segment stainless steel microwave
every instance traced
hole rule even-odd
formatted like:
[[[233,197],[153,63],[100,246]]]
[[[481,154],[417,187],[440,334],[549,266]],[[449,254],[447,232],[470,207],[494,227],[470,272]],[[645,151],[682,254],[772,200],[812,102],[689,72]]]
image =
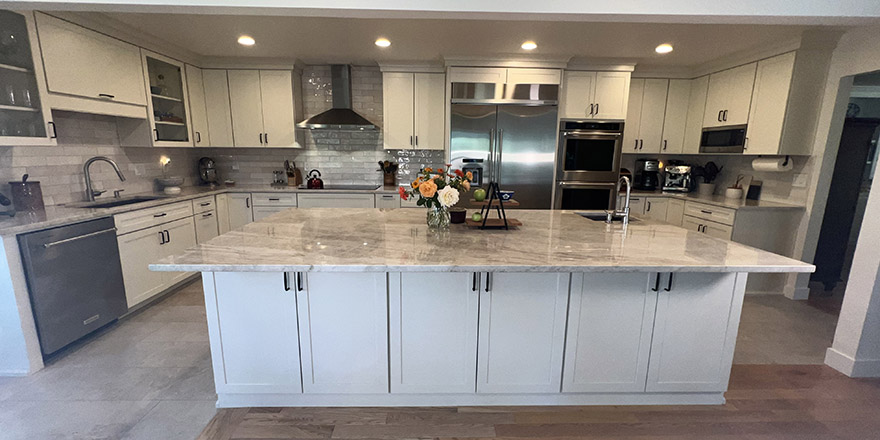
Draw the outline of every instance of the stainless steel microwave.
[[[701,138],[700,149],[700,153],[743,153],[745,146],[747,125],[735,126],[708,128],[703,129]]]

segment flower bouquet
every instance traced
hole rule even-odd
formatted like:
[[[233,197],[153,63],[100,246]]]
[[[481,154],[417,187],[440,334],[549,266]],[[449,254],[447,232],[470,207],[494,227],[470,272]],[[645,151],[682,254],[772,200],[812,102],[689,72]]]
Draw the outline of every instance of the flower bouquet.
[[[453,206],[459,201],[460,192],[469,192],[473,176],[471,172],[464,173],[458,169],[450,171],[448,163],[446,170],[442,168],[434,169],[427,167],[420,171],[417,177],[411,184],[411,189],[399,188],[400,197],[404,200],[408,200],[409,196],[418,197],[417,205],[428,208],[427,221],[429,227],[437,229],[448,229],[450,219],[449,208]]]

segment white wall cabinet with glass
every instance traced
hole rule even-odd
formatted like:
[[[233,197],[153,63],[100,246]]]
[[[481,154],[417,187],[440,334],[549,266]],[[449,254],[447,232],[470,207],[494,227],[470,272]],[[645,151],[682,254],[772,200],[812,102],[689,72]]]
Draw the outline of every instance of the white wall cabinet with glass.
[[[152,145],[160,147],[193,147],[191,127],[188,117],[190,108],[189,104],[187,84],[184,64],[165,56],[142,50],[144,73],[146,89],[149,95],[148,106],[150,116],[149,120],[153,136]]]
[[[44,104],[47,91],[41,58],[32,14],[0,10],[0,145],[56,145],[55,129],[49,108]]]

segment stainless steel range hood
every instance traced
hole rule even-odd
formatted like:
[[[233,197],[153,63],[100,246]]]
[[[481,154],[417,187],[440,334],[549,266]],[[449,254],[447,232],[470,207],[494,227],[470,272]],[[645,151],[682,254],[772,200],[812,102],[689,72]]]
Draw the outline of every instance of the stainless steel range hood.
[[[321,129],[326,130],[376,130],[377,126],[356,112],[352,108],[351,81],[351,67],[347,65],[331,65],[331,88],[333,103],[332,108],[305,120],[295,125],[299,128],[315,130]]]

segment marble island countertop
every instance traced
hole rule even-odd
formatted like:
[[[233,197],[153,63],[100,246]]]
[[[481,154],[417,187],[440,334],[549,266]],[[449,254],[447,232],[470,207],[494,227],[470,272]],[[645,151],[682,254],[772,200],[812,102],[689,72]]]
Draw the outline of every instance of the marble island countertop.
[[[461,224],[451,226],[450,231],[443,233],[430,232],[426,226],[424,209],[381,210],[375,209],[290,209],[227,233],[188,250],[184,254],[167,258],[149,266],[154,271],[253,271],[260,272],[337,271],[342,272],[365,271],[457,271],[461,272],[502,271],[556,272],[565,271],[624,272],[813,272],[815,266],[733,242],[718,239],[670,225],[639,219],[625,227],[618,223],[612,225],[584,218],[570,211],[518,210],[510,214],[523,222],[523,226],[509,231],[473,229]]]

